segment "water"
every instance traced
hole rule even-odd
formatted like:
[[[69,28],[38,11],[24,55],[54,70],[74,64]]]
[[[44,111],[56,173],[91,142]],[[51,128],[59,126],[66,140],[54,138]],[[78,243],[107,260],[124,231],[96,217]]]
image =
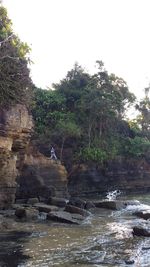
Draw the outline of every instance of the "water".
[[[150,196],[146,195],[145,198],[140,196],[137,200],[141,200],[138,205],[131,205],[126,209],[119,211],[113,211],[102,209],[97,209],[93,210],[93,214],[87,218],[83,224],[79,226],[46,222],[41,218],[38,223],[28,222],[16,222],[14,226],[18,229],[15,232],[9,231],[0,234],[0,266],[15,267],[47,267],[51,266],[64,267],[123,267],[127,266],[138,267],[150,267],[150,238],[132,237],[132,226],[142,220],[132,215],[132,211],[143,208],[148,209],[150,208]]]
[[[111,191],[107,193],[106,198],[107,199],[110,201],[112,200],[116,200],[119,195],[121,195],[121,191],[119,190],[113,190],[115,191]]]

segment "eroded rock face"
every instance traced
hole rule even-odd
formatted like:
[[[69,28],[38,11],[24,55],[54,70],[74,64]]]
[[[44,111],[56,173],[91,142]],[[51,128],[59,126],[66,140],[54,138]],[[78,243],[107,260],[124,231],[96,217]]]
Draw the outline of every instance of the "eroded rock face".
[[[23,160],[26,148],[29,142],[33,127],[33,123],[32,118],[29,114],[27,108],[24,106],[19,104],[9,109],[10,110],[2,109],[0,111],[0,209],[8,208],[14,201],[15,197],[16,187],[17,186],[16,181],[16,177],[19,173],[19,169],[17,168],[17,164]]]

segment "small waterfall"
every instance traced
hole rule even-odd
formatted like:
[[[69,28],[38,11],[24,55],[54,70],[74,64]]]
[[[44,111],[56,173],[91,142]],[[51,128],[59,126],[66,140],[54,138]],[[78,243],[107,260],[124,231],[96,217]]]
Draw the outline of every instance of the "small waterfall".
[[[115,191],[111,191],[107,193],[106,198],[107,199],[110,201],[115,200],[116,200],[117,196],[118,196],[122,193],[121,192],[120,190],[113,190]]]

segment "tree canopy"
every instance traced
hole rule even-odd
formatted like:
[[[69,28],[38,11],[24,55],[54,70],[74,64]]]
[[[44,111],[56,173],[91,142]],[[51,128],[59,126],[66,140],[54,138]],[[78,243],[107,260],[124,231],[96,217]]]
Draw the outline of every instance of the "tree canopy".
[[[113,74],[109,74],[105,69],[102,62],[98,60],[98,71],[92,75],[85,71],[81,66],[76,63],[73,69],[68,72],[65,78],[58,83],[53,85],[55,89],[51,90],[35,89],[35,104],[33,108],[33,113],[36,123],[36,133],[41,142],[50,143],[50,142],[55,144],[60,154],[60,158],[65,160],[65,153],[62,153],[64,149],[71,149],[72,153],[72,160],[80,162],[89,161],[102,163],[107,160],[115,158],[118,155],[122,155],[126,156],[128,152],[133,155],[129,149],[129,145],[136,135],[130,123],[125,120],[125,114],[128,107],[134,104],[135,96],[130,92],[126,83],[123,79]],[[137,146],[138,139],[137,142],[132,142],[132,147]],[[136,156],[139,156],[138,151]]]
[[[0,105],[7,106],[14,103],[28,103],[31,96],[32,81],[31,80],[28,65],[30,61],[29,58],[29,54],[30,50],[29,46],[25,43],[21,42],[17,35],[13,32],[12,28],[12,24],[10,20],[7,15],[7,11],[0,2],[0,82]]]

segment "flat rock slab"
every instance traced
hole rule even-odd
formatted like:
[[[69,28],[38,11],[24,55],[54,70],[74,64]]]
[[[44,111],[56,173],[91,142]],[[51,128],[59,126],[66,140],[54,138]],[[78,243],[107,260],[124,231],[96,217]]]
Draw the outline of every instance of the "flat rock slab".
[[[103,200],[101,201],[97,201],[93,202],[95,206],[95,207],[100,208],[102,208],[114,210],[119,210],[125,208],[130,205],[137,205],[140,203],[137,201],[129,201],[113,200],[111,201],[107,200]]]
[[[85,216],[85,217],[90,215],[90,212],[86,211],[88,210],[82,209],[81,208],[71,205],[66,205],[65,210],[66,211],[70,213],[74,213],[79,214],[83,216]]]
[[[48,213],[47,218],[48,220],[52,220],[52,221],[65,223],[72,224],[76,224],[76,225],[80,224],[81,218],[80,216],[80,221],[78,217],[78,220],[76,216],[76,218],[72,216],[69,212],[63,211],[57,211],[59,212],[55,211],[57,212],[52,212]],[[79,216],[79,214],[76,215]]]
[[[63,198],[51,197],[48,199],[48,204],[60,207],[65,207],[67,203],[67,200]]]
[[[114,210],[118,210],[126,207],[125,203],[122,201],[109,201],[105,200],[107,201],[98,201],[94,202],[95,207],[100,208],[102,208]]]
[[[37,203],[33,206],[36,207],[39,211],[40,212],[44,212],[48,213],[52,211],[58,211],[58,207],[53,205],[49,205],[42,203]]]

